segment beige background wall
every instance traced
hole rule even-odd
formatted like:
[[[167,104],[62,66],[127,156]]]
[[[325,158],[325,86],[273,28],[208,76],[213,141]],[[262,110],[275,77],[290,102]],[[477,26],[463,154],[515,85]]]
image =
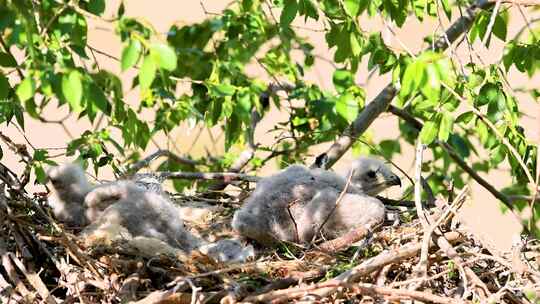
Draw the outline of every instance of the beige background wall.
[[[512,215],[502,215],[494,198],[475,183],[471,183],[473,189],[472,198],[462,212],[463,221],[471,228],[501,249],[509,249],[512,235],[519,232],[519,222]],[[144,18],[154,26],[157,32],[165,34],[172,24],[189,24],[200,21],[207,17],[203,8],[198,0],[160,0],[146,1],[126,0],[126,16]],[[395,49],[404,51],[404,47],[416,52],[424,48],[423,37],[432,33],[438,24],[434,21],[427,21],[421,24],[411,17],[402,29],[395,28],[396,36],[392,34],[379,17],[372,20],[362,18],[360,24],[365,31],[382,31],[385,42]],[[325,47],[324,33],[316,30],[323,28],[322,24],[314,22],[304,24],[303,20],[296,20],[295,25],[314,30],[299,30],[301,34],[309,38],[316,47],[315,53],[320,56],[312,70],[307,72],[306,81],[315,83],[327,89],[333,89],[331,78],[334,67],[323,58],[331,60],[334,54]],[[206,149],[216,154],[223,151],[222,145],[212,146],[207,132],[203,132],[193,148],[190,148],[196,137],[197,129],[189,130],[183,128],[172,135],[173,142],[163,137],[158,138],[156,142],[161,148],[169,148],[183,155],[190,150],[194,153],[203,153]],[[51,124],[45,125],[27,118],[26,123],[26,138],[35,146],[41,148],[64,148],[70,137],[59,125]],[[119,58],[122,47],[118,38],[114,33],[114,25],[97,18],[90,18],[88,45]],[[517,94],[521,108],[525,114],[522,120],[524,126],[531,141],[537,142],[540,136],[539,115],[539,108],[529,96]],[[368,77],[367,64],[363,63],[358,74],[358,83],[362,84],[366,91],[368,102],[389,82],[389,75],[379,76],[376,72],[372,77]],[[370,130],[376,141],[389,138],[394,139],[399,137],[396,118],[388,114],[383,114],[372,126]],[[259,125],[255,136],[259,142],[268,143],[272,142],[273,136],[266,133],[277,121],[284,120],[285,116],[274,109]],[[474,49],[486,64],[497,62],[502,56],[502,43],[494,38],[488,51],[479,43],[474,43]],[[138,90],[129,90],[131,79],[138,73],[134,68],[121,74],[127,99],[131,104],[138,104]],[[513,69],[509,79],[513,88],[537,86],[540,81],[538,76],[531,80]],[[413,147],[403,146],[403,154],[393,160],[411,175],[414,160]],[[512,181],[506,168],[484,176],[498,188],[508,186]],[[96,54],[100,68],[120,74],[120,64],[115,60],[103,55]],[[512,37],[526,24],[517,9],[511,9],[511,24],[508,37]],[[76,136],[89,127],[95,127],[84,121],[78,121],[72,118],[68,122],[70,134]],[[212,13],[218,13],[227,5],[225,1],[203,0],[206,11]],[[4,147],[5,156],[2,162],[8,165],[16,172],[22,172],[17,158]],[[16,128],[2,126],[2,131],[16,141],[21,143],[26,140]],[[260,67],[254,64],[248,68],[248,74],[266,79],[268,78]],[[464,43],[457,48],[460,59],[466,62],[469,57],[469,51]],[[59,111],[50,107],[50,119],[61,118],[67,113],[65,107]],[[107,1],[108,9],[105,17],[109,17],[116,11],[119,1]],[[353,156],[349,154],[336,165],[337,170],[344,167]],[[393,190],[387,194],[399,198],[400,190]],[[271,173],[275,168],[271,166],[263,170],[262,175]],[[323,145],[317,149],[324,149],[329,145]],[[443,22],[444,28],[448,26],[449,22]],[[274,14],[279,17],[279,11],[275,10]],[[106,173],[103,178],[111,178]],[[213,135],[218,136],[217,128]],[[148,150],[155,150],[155,145]]]

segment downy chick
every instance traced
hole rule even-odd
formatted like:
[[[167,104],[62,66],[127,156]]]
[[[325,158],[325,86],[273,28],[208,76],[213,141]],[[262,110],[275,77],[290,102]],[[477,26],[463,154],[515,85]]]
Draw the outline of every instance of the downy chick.
[[[298,243],[309,243],[316,232],[320,230],[325,238],[333,238],[349,230],[364,224],[373,219],[382,221],[386,213],[383,204],[377,199],[371,196],[393,185],[400,185],[400,179],[381,161],[371,158],[360,158],[352,163],[348,173],[351,174],[351,181],[347,188],[346,193],[335,209],[337,199],[347,184],[347,179],[333,172],[315,168],[311,169],[298,165],[294,165],[279,173],[261,180],[242,208],[235,213],[231,226],[241,235],[265,245],[272,245],[280,241],[286,241]],[[320,228],[327,217],[328,221]]]

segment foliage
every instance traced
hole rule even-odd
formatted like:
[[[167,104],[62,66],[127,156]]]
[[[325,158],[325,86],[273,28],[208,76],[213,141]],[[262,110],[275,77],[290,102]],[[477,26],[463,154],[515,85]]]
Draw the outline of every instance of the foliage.
[[[471,179],[439,144],[446,143],[477,172],[487,173],[509,164],[516,187],[510,187],[502,192],[514,195],[532,195],[538,151],[520,125],[521,114],[512,84],[506,81],[511,68],[532,78],[540,67],[540,28],[528,27],[514,37],[508,37],[509,9],[503,5],[493,19],[490,9],[477,14],[466,38],[469,44],[479,40],[488,47],[495,38],[505,43],[505,50],[498,62],[491,64],[458,61],[453,54],[429,50],[416,54],[389,48],[379,32],[367,32],[357,17],[382,18],[400,27],[410,20],[446,18],[455,19],[455,12],[466,3],[443,0],[398,0],[394,1],[320,0],[237,0],[222,12],[199,23],[171,27],[165,39],[144,21],[126,15],[123,4],[118,7],[113,23],[124,46],[118,63],[122,71],[133,68],[139,71],[131,86],[140,90],[141,103],[135,106],[126,104],[123,85],[118,75],[101,69],[94,59],[95,50],[87,44],[88,18],[100,18],[105,12],[106,0],[55,1],[0,0],[0,101],[0,124],[18,124],[23,129],[27,118],[48,122],[42,110],[53,101],[60,108],[68,107],[73,115],[92,122],[99,118],[104,122],[98,130],[85,132],[68,144],[67,155],[73,155],[97,169],[110,165],[119,173],[124,161],[136,159],[147,147],[150,140],[160,132],[167,134],[183,123],[198,123],[224,128],[226,155],[201,160],[196,167],[172,163],[163,164],[173,169],[224,170],[231,164],[238,150],[248,145],[255,125],[252,121],[254,112],[263,117],[271,105],[290,112],[288,121],[277,122],[274,131],[281,136],[274,146],[256,146],[258,152],[269,151],[283,163],[298,162],[310,146],[335,140],[357,116],[366,104],[364,89],[354,82],[359,65],[367,60],[369,70],[378,69],[380,74],[391,74],[393,84],[400,90],[392,104],[424,123],[420,132],[403,119],[399,123],[402,141],[388,140],[376,144],[384,157],[391,158],[401,152],[401,145],[414,144],[418,138],[432,149],[434,160],[423,167],[434,193],[443,192],[450,181],[459,189]],[[298,34],[297,22],[310,19],[323,22],[327,47],[332,49],[337,67],[333,75],[334,91],[303,81],[304,72],[314,65],[313,45]],[[255,62],[264,67],[271,78],[292,83],[285,100],[269,88],[269,84],[246,74],[246,67]],[[51,163],[47,151],[36,150],[30,164],[39,182],[44,180],[43,164]],[[509,206],[519,212],[529,204],[525,201],[516,201]],[[177,92],[178,83],[190,82],[189,92]],[[257,155],[252,161],[252,168],[262,166],[263,160]],[[155,116],[148,120],[142,119],[140,113],[150,110]],[[15,48],[23,53],[24,60],[16,60],[12,52]],[[278,18],[268,11],[268,6],[278,7]],[[302,60],[291,57],[293,50],[303,54]],[[539,88],[530,91],[532,97],[539,100]],[[121,138],[112,137],[115,129],[120,130]],[[269,92],[272,103],[262,96]],[[533,214],[540,214],[538,203]],[[187,183],[177,183],[178,190]],[[426,37],[428,43],[435,37]]]

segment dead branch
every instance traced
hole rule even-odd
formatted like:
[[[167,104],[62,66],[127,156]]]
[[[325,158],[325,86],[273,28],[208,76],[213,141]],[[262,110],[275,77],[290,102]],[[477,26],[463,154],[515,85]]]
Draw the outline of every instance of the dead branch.
[[[222,172],[216,173],[210,172],[206,173],[198,172],[156,172],[155,175],[161,178],[166,179],[176,179],[199,180],[221,180],[227,182],[237,181],[258,182],[261,178],[256,176],[238,173]]]
[[[421,243],[415,242],[403,246],[397,249],[386,251],[376,256],[365,261],[359,265],[349,270],[326,282],[325,284],[333,284],[337,286],[321,288],[314,292],[317,296],[324,297],[334,292],[336,292],[341,282],[347,282],[351,283],[356,281],[362,277],[367,275],[389,264],[398,262],[416,255],[421,250]],[[296,295],[296,298],[302,296],[304,293],[303,287],[294,287],[283,290],[279,290],[253,297],[248,297],[243,301],[252,302],[265,302],[274,300],[286,295],[291,296]],[[444,235],[446,239],[452,242],[456,242],[463,238],[462,234],[456,232],[452,232]],[[433,241],[429,246],[434,246]]]
[[[346,249],[356,242],[364,239],[379,226],[380,226],[381,222],[376,220],[372,220],[362,227],[358,227],[355,229],[335,239],[327,241],[319,245],[317,248],[323,251],[328,252],[337,252]]]
[[[137,173],[141,169],[149,166],[151,162],[160,157],[166,157],[176,162],[181,163],[187,165],[194,166],[198,165],[198,162],[185,157],[182,157],[175,154],[168,150],[159,149],[152,154],[137,162],[130,166],[130,168],[126,171],[129,175]]]

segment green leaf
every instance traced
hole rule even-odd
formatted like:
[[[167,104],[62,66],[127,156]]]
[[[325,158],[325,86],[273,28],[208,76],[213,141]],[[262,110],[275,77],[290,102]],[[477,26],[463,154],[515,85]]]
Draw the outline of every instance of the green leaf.
[[[408,96],[416,90],[421,81],[420,77],[424,72],[425,64],[420,61],[415,61],[407,66],[403,75],[401,88],[400,95],[405,97]]]
[[[462,123],[467,124],[474,118],[474,114],[472,111],[468,111],[461,114],[456,118],[455,123]]]
[[[475,105],[478,106],[482,106],[489,103],[498,101],[499,90],[499,86],[497,84],[493,83],[487,83],[482,86],[482,87],[479,92],[477,99],[475,101]]]
[[[36,177],[36,181],[41,184],[42,184],[46,183],[47,179],[47,175],[46,175],[45,171],[41,165],[37,164],[33,166],[35,173]]]
[[[95,84],[93,83],[88,86],[87,98],[88,102],[94,106],[102,112],[107,115],[110,116],[111,112],[111,107],[109,103],[109,102],[101,89]]]
[[[0,74],[0,103],[4,101],[7,97],[9,93],[10,87],[9,83],[6,77],[1,73]]]
[[[440,120],[436,118],[440,115],[436,115],[434,120],[429,121],[425,122],[424,126],[420,132],[419,136],[422,143],[427,145],[432,143],[435,139],[436,138],[438,133]]]
[[[499,15],[496,16],[494,23],[492,33],[501,40],[504,41],[506,40],[507,32],[507,22],[505,18],[499,14]]]
[[[87,6],[87,10],[92,13],[99,16],[100,15],[104,12],[105,8],[105,0],[90,0]]]
[[[142,46],[139,40],[135,39],[130,39],[128,45],[123,49],[121,57],[121,70],[124,71],[136,64],[140,56],[142,50]]]
[[[335,108],[336,112],[350,123],[355,119],[358,113],[359,105],[356,99],[353,94],[349,93],[345,93],[340,96],[336,103]]]
[[[284,7],[280,17],[280,23],[281,27],[288,27],[292,22],[296,16],[296,15],[298,11],[298,4],[296,0],[285,0]]]
[[[79,72],[74,70],[67,74],[63,75],[61,87],[62,87],[62,92],[64,96],[70,105],[74,112],[80,113],[82,110],[81,99],[82,101],[82,91],[83,89],[81,76]]]
[[[401,148],[400,144],[398,140],[384,140],[379,143],[379,145],[381,153],[384,157],[389,159],[392,158],[393,154],[396,154],[401,152]]]
[[[348,88],[354,84],[354,76],[350,71],[343,69],[338,69],[334,72],[332,80],[337,92],[342,93]]]
[[[453,116],[446,112],[443,112],[442,115],[441,122],[438,134],[438,139],[441,141],[446,142],[448,139],[453,129],[453,127],[454,121]]]
[[[451,134],[449,138],[448,142],[457,152],[460,156],[464,159],[470,156],[470,152],[469,148],[464,140],[459,136],[455,134]]]
[[[359,12],[360,6],[360,0],[344,0],[344,7],[347,14],[351,17],[356,17]]]
[[[14,57],[10,54],[4,52],[0,52],[0,66],[7,67],[16,67],[17,65],[17,63]]]
[[[33,97],[35,93],[36,87],[36,85],[34,79],[30,76],[26,78],[17,86],[16,93],[17,97],[18,96],[19,100],[23,102]]]
[[[139,76],[139,83],[141,90],[143,90],[148,89],[151,85],[155,77],[156,73],[156,64],[151,56],[147,55],[148,56],[145,56],[141,67],[139,71],[138,78]]]
[[[440,91],[440,79],[439,74],[434,64],[430,64],[426,66],[424,71],[427,82],[426,80],[425,84],[421,88],[422,93],[430,100],[438,100]]]
[[[450,21],[451,19],[451,7],[448,0],[442,0],[442,6],[445,14]]]
[[[362,50],[360,42],[357,37],[356,33],[352,32],[354,33],[350,33],[350,45],[351,51],[353,56],[359,56]]]
[[[236,87],[233,86],[228,84],[220,84],[218,85],[211,85],[212,92],[214,95],[222,97],[227,96],[233,96],[236,91]]]
[[[173,48],[168,45],[160,43],[156,43],[151,45],[150,50],[150,56],[152,56],[155,62],[159,67],[169,71],[175,70],[177,66],[177,57],[175,52]]]

